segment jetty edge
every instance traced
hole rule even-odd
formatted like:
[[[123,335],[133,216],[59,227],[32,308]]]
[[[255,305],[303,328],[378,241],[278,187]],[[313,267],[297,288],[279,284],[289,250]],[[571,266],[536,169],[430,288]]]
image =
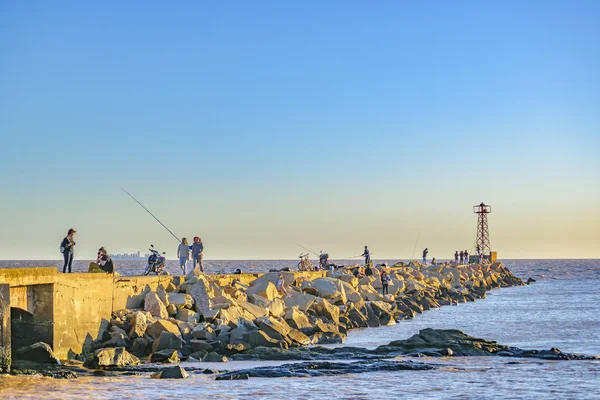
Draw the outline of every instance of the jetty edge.
[[[526,284],[500,263],[459,265],[442,264],[426,266],[418,262],[399,263],[389,268],[391,279],[388,296],[380,294],[382,284],[378,276],[356,278],[351,271],[359,266],[345,267],[334,272],[274,272],[259,274],[232,274],[212,275],[194,271],[186,276],[114,277],[103,274],[58,274],[55,268],[0,269],[0,319],[2,327],[0,338],[0,354],[3,371],[9,371],[12,361],[56,364],[68,359],[81,361],[86,368],[109,369],[149,363],[176,363],[181,360],[226,361],[230,358],[239,359],[276,349],[282,350],[318,344],[343,343],[349,329],[391,325],[429,309],[484,298],[490,289]],[[283,274],[288,296],[280,295],[275,286],[279,273]]]

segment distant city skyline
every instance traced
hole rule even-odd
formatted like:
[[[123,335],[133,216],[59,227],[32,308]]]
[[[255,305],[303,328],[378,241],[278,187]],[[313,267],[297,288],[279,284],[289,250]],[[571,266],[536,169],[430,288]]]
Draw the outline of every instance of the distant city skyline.
[[[339,2],[212,3],[196,2],[163,3],[109,2],[100,5],[89,2],[1,2],[0,7],[0,188],[0,259],[60,259],[59,244],[69,228],[77,228],[75,259],[94,259],[101,245],[111,253],[146,249],[152,244],[175,259],[178,242],[119,189],[124,187],[139,199],[178,236],[203,238],[206,259],[292,259],[301,253],[296,243],[339,259],[357,255],[368,244],[377,260],[417,258],[425,246],[438,259],[450,258],[456,250],[472,249],[477,221],[471,207],[483,201],[494,207],[489,219],[491,246],[500,258],[599,258],[600,242],[600,2],[583,0],[575,2],[392,2],[359,3]]]

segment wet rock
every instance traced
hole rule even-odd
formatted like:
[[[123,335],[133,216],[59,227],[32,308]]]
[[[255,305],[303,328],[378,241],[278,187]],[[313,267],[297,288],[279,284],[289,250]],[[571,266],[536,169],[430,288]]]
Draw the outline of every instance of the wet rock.
[[[228,358],[224,356],[214,352],[210,352],[203,357],[202,361],[205,362],[228,362]]]
[[[49,364],[55,364],[60,365],[60,361],[58,359],[54,354],[50,346],[43,342],[38,342],[31,345],[22,347],[18,349],[15,353],[15,359],[29,361],[38,363]]]
[[[294,377],[316,377],[338,375],[354,374],[381,371],[421,370],[430,370],[435,367],[422,363],[406,361],[376,360],[378,361],[366,362],[361,361],[349,363],[333,362],[306,362],[267,367],[260,367],[242,370],[227,372],[218,376],[217,379],[222,380],[226,380],[233,376],[246,375],[250,377],[271,378]]]
[[[84,366],[88,368],[111,367],[120,367],[134,365],[139,365],[140,361],[138,358],[128,352],[122,347],[115,348],[105,348],[97,350],[86,359]]]
[[[179,363],[180,359],[177,350],[171,349],[166,349],[152,353],[150,361],[154,363],[154,362],[169,363]]]
[[[179,366],[175,366],[171,367],[162,369],[158,372],[152,375],[152,378],[157,379],[184,379],[189,377],[189,375],[183,367]]]
[[[245,373],[240,373],[236,374],[231,374],[224,376],[218,376],[214,379],[217,380],[245,380],[249,379],[249,375]]]

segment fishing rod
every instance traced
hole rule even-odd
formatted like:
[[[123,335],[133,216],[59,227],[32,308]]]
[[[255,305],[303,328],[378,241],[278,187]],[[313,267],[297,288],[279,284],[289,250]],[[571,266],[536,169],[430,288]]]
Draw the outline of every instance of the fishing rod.
[[[140,202],[132,195],[127,191],[123,188],[120,188],[135,201],[146,211],[158,222],[179,242],[181,242],[181,240],[167,227],[151,212]]]
[[[414,252],[415,254],[417,244],[420,236],[420,232],[419,232],[414,246],[412,255],[411,260],[414,260]]]
[[[312,253],[317,256],[321,256],[320,255],[305,247],[296,243],[296,245],[311,253]]]

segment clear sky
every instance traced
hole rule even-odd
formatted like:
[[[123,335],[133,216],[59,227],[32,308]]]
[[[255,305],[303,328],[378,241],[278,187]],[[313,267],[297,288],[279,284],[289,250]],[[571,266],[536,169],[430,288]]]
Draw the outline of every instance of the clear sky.
[[[427,245],[431,256],[448,259],[457,249],[472,248],[477,220],[470,207],[483,201],[493,206],[490,222],[492,248],[505,258],[600,257],[600,1],[328,1],[132,2],[0,1],[0,259],[60,259],[59,244],[70,226],[79,230],[77,258],[92,258],[100,245],[112,252],[144,251],[151,242],[174,258],[177,242],[119,188],[126,187],[178,235],[204,238],[207,259],[294,258],[301,252],[295,242],[337,258],[358,255],[367,244],[377,258],[410,258],[418,236],[417,253]]]

